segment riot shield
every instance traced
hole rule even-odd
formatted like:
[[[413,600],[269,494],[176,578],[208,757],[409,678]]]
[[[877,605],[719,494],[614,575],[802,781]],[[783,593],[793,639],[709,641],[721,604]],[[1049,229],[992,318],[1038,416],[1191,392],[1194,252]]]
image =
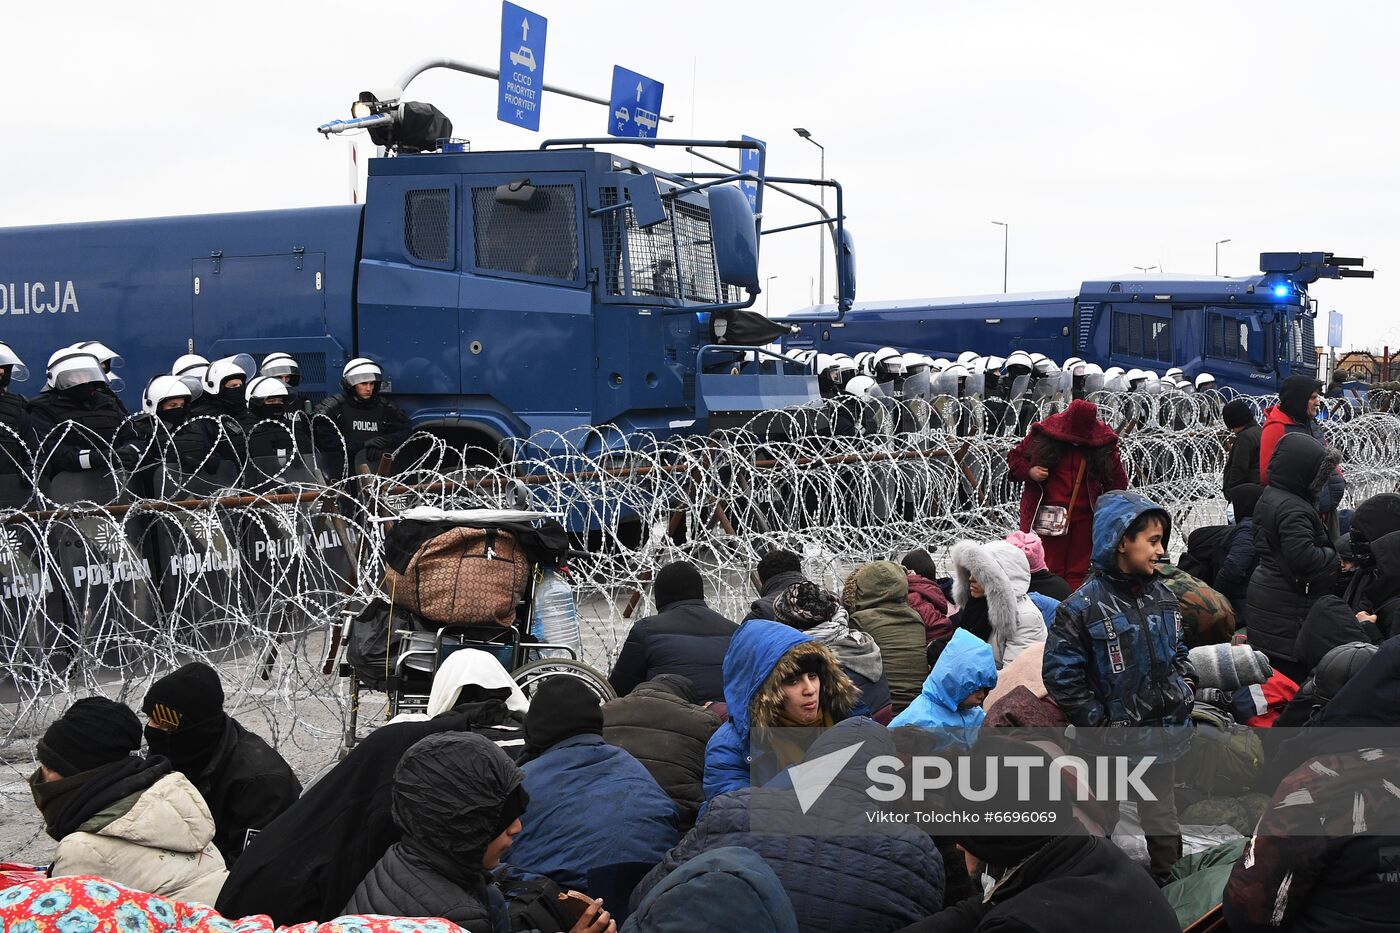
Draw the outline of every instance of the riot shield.
[[[79,643],[79,653],[87,660],[124,668],[150,658],[158,607],[151,583],[151,568],[130,525],[122,523],[105,512],[82,512],[49,523],[46,544],[56,556],[58,584],[65,597],[65,617]],[[108,503],[114,501],[110,490],[124,486],[119,477],[101,469],[55,475],[49,483],[47,495],[54,501]]]
[[[67,625],[63,600],[55,584],[54,560],[42,545],[42,532],[30,523],[10,522],[0,528],[0,666],[0,682],[11,687],[19,698],[28,698],[50,690],[62,689],[68,666],[74,658],[77,645],[74,631]]]

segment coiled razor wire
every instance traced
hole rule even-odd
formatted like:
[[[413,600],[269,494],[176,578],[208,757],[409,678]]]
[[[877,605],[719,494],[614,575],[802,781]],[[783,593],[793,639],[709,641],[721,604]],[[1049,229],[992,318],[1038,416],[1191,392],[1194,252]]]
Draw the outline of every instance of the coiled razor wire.
[[[223,432],[190,475],[170,467],[179,437],[118,431],[114,442],[65,424],[31,451],[32,475],[17,477],[23,502],[0,513],[0,781],[1,854],[27,852],[41,832],[25,780],[33,767],[32,740],[77,697],[96,693],[138,705],[151,681],[182,663],[203,659],[222,673],[227,709],[271,740],[305,778],[331,762],[349,717],[350,692],[326,656],[332,632],[379,591],[385,519],[417,504],[446,508],[522,506],[559,516],[573,534],[571,572],[584,638],[584,660],[607,671],[632,621],[650,610],[649,583],[659,566],[684,558],[700,567],[712,604],[727,617],[741,618],[754,594],[749,573],[763,553],[778,546],[802,553],[809,574],[837,592],[855,565],[925,547],[941,562],[956,539],[1002,537],[1016,525],[1022,485],[1009,477],[1007,455],[1031,423],[1061,407],[1053,400],[1002,403],[941,397],[925,400],[858,400],[766,414],[746,428],[663,440],[600,426],[542,433],[505,449],[498,465],[467,467],[473,456],[434,437],[417,435],[397,451],[392,476],[360,475],[328,483],[316,469],[318,455],[298,432],[265,422],[280,455],[210,472],[214,448],[249,441]],[[1174,550],[1198,527],[1224,521],[1219,489],[1228,435],[1220,425],[1220,395],[1095,395],[1102,418],[1118,429],[1130,485],[1165,506],[1174,517]],[[1323,433],[1344,456],[1348,506],[1400,485],[1400,407],[1389,393],[1372,393],[1365,404],[1328,399]],[[99,464],[76,488],[45,479],[57,442],[77,436]],[[359,718],[372,723],[383,704],[367,698]],[[1249,398],[1257,415],[1275,400]]]

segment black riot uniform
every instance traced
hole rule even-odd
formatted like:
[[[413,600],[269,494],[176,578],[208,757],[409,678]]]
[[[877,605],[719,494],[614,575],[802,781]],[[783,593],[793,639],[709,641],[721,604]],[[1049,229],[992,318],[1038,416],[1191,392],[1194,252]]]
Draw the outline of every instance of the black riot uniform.
[[[410,436],[412,430],[405,412],[382,395],[383,378],[379,367],[371,361],[359,357],[347,364],[342,379],[342,393],[325,398],[317,407],[314,428],[316,446],[334,461],[343,449],[352,467],[359,462],[374,463],[384,452],[394,449]],[[355,385],[371,382],[374,387],[368,399],[358,397]]]

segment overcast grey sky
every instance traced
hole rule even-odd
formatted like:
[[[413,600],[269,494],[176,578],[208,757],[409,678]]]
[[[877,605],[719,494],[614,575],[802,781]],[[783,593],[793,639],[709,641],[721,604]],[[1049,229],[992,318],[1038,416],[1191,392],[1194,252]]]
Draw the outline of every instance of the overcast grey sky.
[[[629,4],[527,0],[523,5],[549,18],[545,80],[606,96],[615,62],[665,82],[665,136],[735,137],[744,132],[770,142],[770,173],[816,176],[818,151],[791,131],[803,125],[827,148],[827,173],[843,183],[858,248],[861,299],[994,293],[1001,286],[1002,232],[990,220],[1009,222],[1011,290],[1072,288],[1088,277],[1159,264],[1169,272],[1211,273],[1214,241],[1223,238],[1221,272],[1250,274],[1262,250],[1324,250],[1367,257],[1379,278],[1318,285],[1322,309],[1345,312],[1347,346],[1400,342],[1400,54],[1400,2],[1228,2],[706,2]],[[412,62],[441,55],[494,66],[499,42],[500,1],[400,2],[81,3],[7,3],[3,73],[8,115],[0,164],[0,226],[347,202],[347,142],[322,140],[312,128],[346,113],[356,90],[389,83]],[[539,135],[497,122],[492,81],[436,71],[416,81],[407,96],[439,105],[476,149],[532,147],[548,136],[601,135],[606,115],[602,107],[549,95]],[[764,264],[774,313],[808,304],[817,270],[815,231],[766,238]],[[768,224],[805,219],[773,199]]]

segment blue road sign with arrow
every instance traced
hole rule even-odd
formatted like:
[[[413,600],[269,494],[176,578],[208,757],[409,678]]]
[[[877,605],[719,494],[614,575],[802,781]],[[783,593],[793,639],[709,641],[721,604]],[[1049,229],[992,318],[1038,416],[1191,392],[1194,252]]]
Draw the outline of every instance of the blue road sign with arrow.
[[[607,134],[622,137],[655,138],[658,130],[664,84],[620,66],[614,65]]]
[[[503,4],[499,75],[498,119],[533,131],[539,131],[542,99],[547,26],[547,19],[506,0]]]
[[[1340,349],[1343,339],[1343,316],[1341,312],[1333,311],[1329,312],[1328,325],[1328,347],[1335,349]]]

